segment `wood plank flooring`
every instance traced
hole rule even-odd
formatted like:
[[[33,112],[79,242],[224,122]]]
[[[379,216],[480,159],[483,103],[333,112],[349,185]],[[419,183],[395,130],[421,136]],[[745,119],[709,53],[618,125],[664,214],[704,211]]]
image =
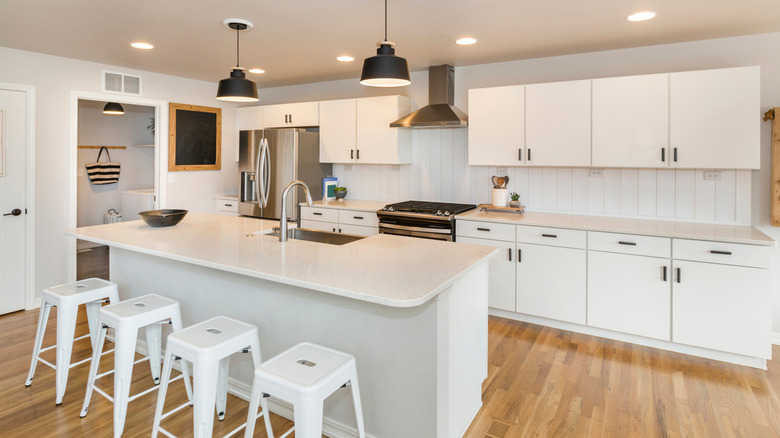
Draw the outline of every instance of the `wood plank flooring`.
[[[581,437],[780,437],[780,366],[773,360],[765,371],[498,318],[491,317],[489,324],[489,376],[483,386],[483,407],[466,433],[465,438]],[[109,437],[112,430],[112,404],[94,393],[88,415],[82,420],[79,415],[86,384],[88,364],[71,369],[64,403],[57,408],[54,404],[54,371],[40,363],[32,387],[24,388],[38,313],[34,310],[0,316],[0,437]],[[155,391],[130,403],[124,437],[142,437],[150,435],[156,397]],[[229,395],[227,419],[223,422],[215,421],[215,436],[221,436],[244,421],[247,403]],[[192,437],[190,414],[185,411],[163,425],[179,437]],[[149,367],[144,363],[136,366],[133,391],[150,386]],[[176,382],[170,388],[168,405],[174,406],[185,398],[182,382]],[[74,347],[74,361],[90,354],[89,340],[85,338]],[[54,342],[56,310],[52,312],[44,346]],[[292,422],[273,414],[274,427],[277,434],[290,426]],[[86,323],[82,312],[76,333],[86,333]],[[254,437],[266,437],[260,420]],[[111,353],[100,366],[111,367]],[[102,385],[111,391],[112,382],[108,377]]]

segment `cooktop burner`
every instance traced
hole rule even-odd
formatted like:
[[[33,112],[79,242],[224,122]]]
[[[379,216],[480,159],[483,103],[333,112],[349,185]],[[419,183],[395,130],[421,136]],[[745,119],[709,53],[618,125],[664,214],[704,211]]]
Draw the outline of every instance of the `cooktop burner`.
[[[406,201],[388,205],[382,208],[381,211],[427,214],[441,216],[450,216],[462,213],[469,210],[476,208],[476,205],[470,204],[449,203],[425,201]]]

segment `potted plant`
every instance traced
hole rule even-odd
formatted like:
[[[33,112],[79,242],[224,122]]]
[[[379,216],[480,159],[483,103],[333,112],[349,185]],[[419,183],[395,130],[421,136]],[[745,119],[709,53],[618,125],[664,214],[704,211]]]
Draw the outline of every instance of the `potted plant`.
[[[347,193],[347,188],[345,187],[340,187],[338,186],[334,188],[334,192],[336,199],[343,199],[346,197]]]
[[[511,192],[510,195],[511,200],[510,203],[510,207],[520,207],[519,196],[519,194],[515,192]]]

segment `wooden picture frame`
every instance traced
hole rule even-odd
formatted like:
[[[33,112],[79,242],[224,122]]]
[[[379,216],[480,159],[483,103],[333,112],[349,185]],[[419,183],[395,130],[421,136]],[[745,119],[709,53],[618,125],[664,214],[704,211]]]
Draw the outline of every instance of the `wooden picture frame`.
[[[221,170],[221,108],[215,108],[175,103],[169,103],[169,146],[168,171],[175,171]]]

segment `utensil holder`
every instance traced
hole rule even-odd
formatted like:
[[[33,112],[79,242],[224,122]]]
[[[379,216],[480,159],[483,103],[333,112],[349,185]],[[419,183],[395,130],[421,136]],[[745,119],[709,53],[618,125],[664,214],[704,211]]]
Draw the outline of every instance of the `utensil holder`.
[[[498,207],[506,207],[508,199],[508,189],[497,189],[493,188],[492,191],[492,205]]]

